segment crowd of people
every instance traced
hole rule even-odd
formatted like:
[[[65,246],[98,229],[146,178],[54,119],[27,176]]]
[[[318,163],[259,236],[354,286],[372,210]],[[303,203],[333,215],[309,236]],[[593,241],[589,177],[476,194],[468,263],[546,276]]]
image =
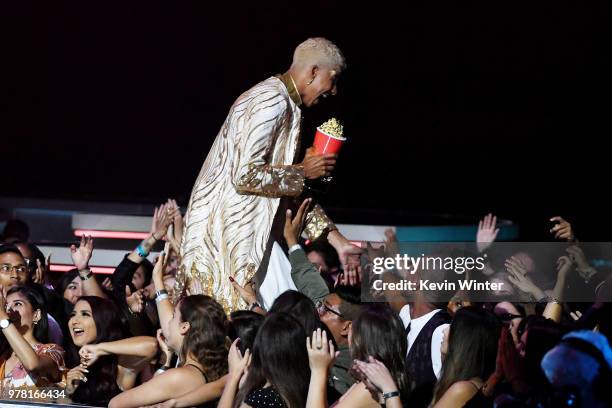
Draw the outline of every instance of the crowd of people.
[[[220,303],[193,285],[182,293],[175,292],[175,277],[180,260],[183,219],[177,203],[171,199],[155,210],[150,235],[122,260],[110,277],[92,274],[89,264],[94,250],[93,238],[85,237],[69,248],[75,268],[52,280],[48,260],[14,222],[5,231],[0,249],[0,372],[3,399],[11,389],[46,389],[52,386],[65,392],[58,401],[110,407],[289,407],[458,407],[607,407],[612,401],[605,384],[611,384],[610,305],[597,297],[611,285],[608,273],[589,264],[575,236],[571,223],[555,216],[551,239],[568,242],[568,255],[558,263],[559,275],[576,277],[594,283],[594,302],[578,304],[563,301],[558,294],[567,280],[541,290],[534,284],[523,257],[510,257],[498,275],[533,298],[524,302],[476,302],[458,298],[445,303],[433,302],[425,296],[407,299],[395,296],[372,304],[362,300],[361,269],[346,274],[336,252],[324,237],[305,244],[301,237],[308,200],[294,213],[286,213],[284,236],[290,249],[291,277],[297,289],[283,292],[266,311],[258,301],[257,288],[229,280],[249,309],[226,312]],[[481,252],[494,245],[498,230],[495,217],[488,215],[480,222],[475,240]],[[364,262],[380,253],[391,256],[398,247],[393,231],[388,231],[386,246],[375,250],[369,245],[362,255]],[[147,259],[154,247],[165,246],[153,264]]]

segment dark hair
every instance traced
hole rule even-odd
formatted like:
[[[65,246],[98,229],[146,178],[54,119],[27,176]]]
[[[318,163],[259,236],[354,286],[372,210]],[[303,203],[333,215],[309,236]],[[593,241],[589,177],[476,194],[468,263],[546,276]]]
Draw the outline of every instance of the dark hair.
[[[477,377],[485,381],[495,369],[498,342],[501,330],[501,323],[493,313],[487,310],[470,306],[459,309],[455,315],[450,327],[448,342],[448,350],[441,369],[441,376],[434,390],[434,401],[438,401],[455,382],[467,380]]]
[[[181,321],[190,323],[190,327],[184,338],[181,350],[181,361],[185,362],[186,358],[191,355],[200,363],[208,381],[215,381],[228,372],[226,338],[225,330],[227,317],[221,305],[209,296],[203,295],[193,295],[182,298],[178,306],[181,314]]]
[[[240,351],[244,354],[247,348],[248,349],[252,350],[253,346],[254,340],[261,325],[263,323],[264,317],[256,312],[245,310],[240,310],[231,313],[229,322],[228,323],[228,336],[233,342],[236,338],[240,338],[238,345]]]
[[[17,219],[10,219],[6,224],[3,230],[2,235],[2,239],[5,240],[8,238],[16,238],[17,240],[26,242],[29,238],[30,232],[28,225],[24,221]]]
[[[341,264],[339,259],[338,254],[334,247],[325,240],[321,239],[316,240],[311,242],[306,246],[306,253],[315,252],[319,254],[323,259],[325,263],[328,267],[331,270],[335,268],[340,269]]]
[[[40,319],[33,328],[33,334],[35,339],[42,343],[48,343],[48,321],[47,310],[44,298],[38,291],[31,287],[25,286],[15,286],[8,290],[7,295],[7,299],[10,294],[19,293],[23,295],[31,306],[33,311],[40,310]]]
[[[75,402],[91,405],[102,406],[107,406],[110,399],[121,392],[117,384],[117,374],[118,356],[111,354],[99,358],[94,364],[88,367],[89,373],[87,382],[81,382],[71,398]],[[112,301],[94,296],[83,296],[78,300],[87,302],[92,310],[92,317],[95,323],[97,335],[94,344],[119,340],[125,337],[125,331],[121,323],[118,310]],[[70,352],[66,357],[70,359],[69,367],[73,367],[79,364],[78,352],[70,336],[69,340]]]
[[[382,304],[365,306],[358,317],[352,321],[352,332],[350,348],[352,358],[363,361],[367,361],[370,355],[385,365],[397,383],[403,402],[408,396],[409,384],[405,368],[405,359],[407,351],[407,339],[402,321],[388,306]]]
[[[143,287],[144,287],[148,286],[151,282],[152,278],[152,274],[154,267],[152,263],[147,259],[146,258],[141,262],[140,266],[143,270],[144,272],[143,276],[144,278],[144,282]]]
[[[293,317],[286,313],[270,313],[266,317],[255,339],[253,348],[251,364],[245,382],[239,391],[234,403],[234,408],[238,408],[251,392],[261,388],[268,382],[278,391],[289,408],[304,408],[306,401],[310,378],[309,360],[305,344],[306,334],[300,323]]]
[[[527,327],[527,338],[525,346],[525,355],[524,359],[525,371],[528,382],[534,389],[540,392],[545,392],[550,385],[542,369],[540,364],[545,354],[559,343],[564,333],[559,325],[555,322],[549,319],[538,320],[537,319],[529,323]]]
[[[300,322],[306,333],[311,333],[319,327],[320,327],[319,322],[320,320],[318,312],[312,300],[302,293],[294,290],[287,290],[278,296],[269,310],[270,313],[281,312],[286,313],[290,315]]]
[[[11,253],[19,255],[20,257],[25,259],[21,252],[16,245],[10,244],[1,244],[0,247],[0,255],[7,253]]]
[[[338,285],[333,292],[343,301],[339,306],[339,310],[345,320],[351,321],[357,318],[361,311],[362,306],[361,299],[361,288],[345,285]]]
[[[64,293],[69,284],[76,278],[79,276],[78,270],[75,268],[64,273],[59,280],[55,288],[56,293],[62,298],[64,298]]]
[[[15,241],[11,244],[15,246],[19,249],[19,244],[24,246],[32,253],[32,258],[27,258],[25,254],[21,253],[22,256],[26,261],[28,267],[27,278],[27,282],[28,284],[32,282],[34,277],[35,272],[37,268],[36,260],[40,262],[43,269],[46,265],[46,260],[44,255],[36,245],[23,241]],[[34,262],[27,262],[32,261]]]
[[[143,288],[147,286],[151,283],[152,278],[152,274],[154,267],[152,263],[147,259],[145,258],[138,266],[136,269],[142,268],[143,274],[144,283],[143,284]],[[130,287],[133,291],[133,289],[131,285],[131,279],[129,283]],[[129,254],[126,254],[124,258],[128,258]],[[133,278],[133,273],[132,276]]]

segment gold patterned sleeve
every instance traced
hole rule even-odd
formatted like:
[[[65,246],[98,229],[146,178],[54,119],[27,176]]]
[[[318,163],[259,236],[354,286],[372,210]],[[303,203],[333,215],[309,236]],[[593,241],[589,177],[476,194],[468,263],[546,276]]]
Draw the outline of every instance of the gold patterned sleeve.
[[[309,240],[313,241],[320,237],[323,234],[337,229],[335,225],[327,215],[324,211],[320,205],[316,204],[311,211],[307,214],[306,219],[306,223],[304,230]]]
[[[287,120],[288,101],[279,92],[264,92],[251,100],[249,104],[242,129],[233,170],[233,178],[236,190],[240,194],[251,194],[269,197],[297,197],[302,193],[305,178],[303,167],[299,165],[273,165],[268,162],[270,154],[274,149],[274,145]]]
[[[269,197],[296,197],[301,194],[304,186],[304,172],[301,165],[274,166],[266,164],[260,165],[252,164],[236,185],[237,192],[241,194],[254,194]]]

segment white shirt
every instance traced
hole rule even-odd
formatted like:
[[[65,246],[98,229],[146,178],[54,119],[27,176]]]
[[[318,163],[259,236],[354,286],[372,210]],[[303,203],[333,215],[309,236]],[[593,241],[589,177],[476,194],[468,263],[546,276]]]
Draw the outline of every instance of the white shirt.
[[[414,342],[422,329],[436,313],[437,313],[442,309],[437,309],[415,319],[411,319],[410,312],[410,307],[407,303],[400,311],[399,315],[403,322],[405,328],[410,324],[411,329],[407,336],[408,346],[408,352],[409,352]],[[438,379],[440,378],[440,372],[442,364],[441,347],[443,339],[443,331],[449,324],[442,324],[435,329],[432,336],[431,347],[431,358],[433,371]]]

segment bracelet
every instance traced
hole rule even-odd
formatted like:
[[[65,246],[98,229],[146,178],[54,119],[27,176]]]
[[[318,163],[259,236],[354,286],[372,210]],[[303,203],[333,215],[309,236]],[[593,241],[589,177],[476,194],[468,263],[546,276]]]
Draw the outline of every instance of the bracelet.
[[[394,397],[398,397],[400,396],[400,392],[396,390],[397,391],[394,391],[386,393],[383,394],[383,399],[386,403],[386,400]]]
[[[258,308],[263,309],[259,303],[257,302],[253,302],[249,307],[248,311],[253,311],[255,308],[260,307]]]
[[[88,274],[84,276],[80,274],[80,270],[79,272],[79,275],[80,279],[84,281],[89,279],[93,276],[93,272],[89,269],[84,269],[89,272],[88,273]]]
[[[168,294],[165,294],[165,293],[157,296],[155,300],[157,305],[159,303],[163,300],[169,298]]]
[[[151,235],[151,236],[155,241],[159,241],[160,240],[156,237],[155,236],[153,232]]]
[[[142,244],[143,243],[139,244],[135,250],[139,257],[144,258],[146,258],[149,254],[142,246]]]
[[[160,290],[155,292],[155,296],[156,298],[164,294],[167,295],[168,295],[168,292],[164,289]]]
[[[170,367],[162,366],[156,370],[156,374],[161,374],[168,370],[169,368]]]

